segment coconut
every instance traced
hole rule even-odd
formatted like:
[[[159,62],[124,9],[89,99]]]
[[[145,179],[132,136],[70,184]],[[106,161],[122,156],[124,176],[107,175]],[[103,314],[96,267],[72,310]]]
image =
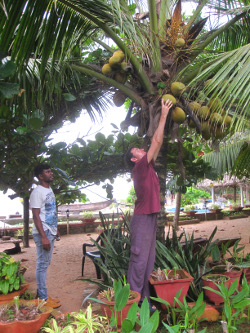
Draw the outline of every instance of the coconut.
[[[220,99],[221,98],[216,97],[216,98],[211,99],[208,105],[212,111],[218,112],[222,107],[222,103]]]
[[[126,96],[122,93],[119,91],[117,91],[113,96],[113,101],[116,106],[119,107],[123,105],[126,99]]]
[[[210,110],[208,106],[202,106],[198,111],[197,115],[202,119],[207,120],[205,119],[209,118],[210,114]]]
[[[209,79],[205,81],[204,86],[206,87],[211,84],[211,83],[213,79]]]
[[[172,104],[175,105],[176,104],[176,100],[174,96],[170,94],[166,94],[162,96],[162,97],[165,103],[167,99],[171,100]]]
[[[220,126],[216,126],[213,130],[213,134],[212,132],[213,137],[215,137],[217,139],[222,139],[226,134]]]
[[[218,124],[217,123],[221,124],[223,122],[223,118],[222,117],[219,113],[215,112],[210,116],[210,122],[214,124]]]
[[[201,106],[198,102],[192,101],[194,102],[191,102],[190,101],[189,106],[193,112],[194,111],[196,114],[198,111],[201,107]]]
[[[228,115],[224,118],[224,125],[227,127],[231,126],[232,121],[232,117]]]
[[[182,38],[178,38],[175,43],[175,47],[180,48],[184,46],[185,44],[185,40]]]
[[[127,77],[125,73],[123,73],[117,72],[115,75],[115,80],[120,83],[124,84],[126,81]]]
[[[182,124],[185,120],[185,113],[181,108],[177,107],[173,110],[173,111],[171,115],[173,121],[179,124]]]
[[[189,127],[191,128],[195,128],[196,127],[194,122],[191,118],[189,121]]]
[[[115,52],[114,51],[113,56],[118,56],[120,60],[119,62],[122,62],[124,60],[125,56],[126,55],[122,52],[124,51],[119,50]]]
[[[171,85],[171,91],[174,96],[180,96],[185,89],[186,88],[184,84],[180,82],[173,82]]]
[[[121,60],[120,62],[120,58],[119,55],[113,55],[109,60],[109,64],[112,68],[119,67]]]
[[[201,129],[202,137],[206,140],[210,139],[211,136],[210,127],[208,123],[209,122],[203,122],[201,125]]]
[[[126,70],[128,65],[127,62],[121,62],[121,64],[120,65],[122,70],[125,71]]]
[[[105,75],[107,75],[111,73],[112,71],[112,69],[110,65],[108,64],[104,64],[102,68],[102,73]]]

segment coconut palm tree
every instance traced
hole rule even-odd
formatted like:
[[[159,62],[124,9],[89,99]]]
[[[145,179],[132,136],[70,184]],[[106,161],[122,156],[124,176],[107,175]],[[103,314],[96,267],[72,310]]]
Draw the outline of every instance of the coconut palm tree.
[[[233,1],[218,1],[204,0],[199,2],[191,17],[183,19],[181,2],[148,0],[146,8],[134,1],[112,0],[108,1],[96,0],[29,0],[9,1],[1,0],[0,27],[1,34],[0,49],[8,54],[17,65],[20,83],[32,57],[37,65],[29,69],[33,76],[36,67],[42,93],[35,95],[31,89],[30,99],[23,97],[26,103],[35,100],[40,108],[43,108],[43,97],[51,96],[50,88],[56,89],[56,85],[49,84],[61,79],[61,74],[67,69],[74,75],[81,72],[89,81],[95,78],[98,91],[112,94],[115,105],[122,105],[127,97],[129,101],[128,114],[121,127],[125,129],[130,125],[138,127],[138,134],[144,137],[145,146],[147,146],[158,124],[160,113],[160,102],[163,95],[171,93],[176,97],[176,108],[168,118],[166,126],[166,136],[157,167],[161,185],[161,201],[164,206],[168,133],[174,139],[181,141],[178,127],[194,126],[198,133],[202,133],[205,140],[218,140],[228,133],[228,128],[239,131],[244,127],[244,119],[249,117],[249,98],[250,94],[249,75],[249,5],[247,0]],[[93,105],[103,107],[103,99],[95,100],[87,93],[85,106],[89,108]],[[215,19],[211,20],[211,26],[206,25],[212,16],[226,18],[223,24],[217,24]],[[97,48],[98,43],[102,50],[93,61],[91,46]],[[46,69],[50,63],[52,76],[46,77]],[[159,223],[160,234],[164,229],[164,220]],[[205,111],[200,112],[201,106],[208,107]],[[211,111],[214,115],[206,121]],[[182,154],[180,145],[179,157]],[[112,40],[112,48],[108,43]],[[118,50],[123,52],[114,54]]]

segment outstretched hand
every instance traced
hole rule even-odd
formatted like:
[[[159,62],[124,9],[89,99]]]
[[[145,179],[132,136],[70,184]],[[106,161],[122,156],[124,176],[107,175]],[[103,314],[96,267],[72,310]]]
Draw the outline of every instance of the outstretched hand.
[[[171,100],[167,99],[165,102],[163,98],[162,99],[162,112],[161,114],[166,117],[167,117],[168,114],[170,109],[171,108],[173,104]]]

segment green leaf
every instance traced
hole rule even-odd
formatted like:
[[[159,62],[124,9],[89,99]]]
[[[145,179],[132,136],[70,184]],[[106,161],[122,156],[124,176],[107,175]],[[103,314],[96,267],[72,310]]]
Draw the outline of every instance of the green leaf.
[[[16,69],[16,67],[15,63],[11,61],[7,61],[7,62],[0,64],[0,78],[5,78],[10,76],[15,73]]]
[[[0,97],[1,95],[5,98],[10,98],[19,93],[19,85],[14,83],[4,82],[0,82]]]
[[[115,299],[115,310],[117,311],[121,311],[125,306],[128,300],[129,296],[130,288],[129,284],[126,284],[117,294],[116,292]]]
[[[42,126],[42,120],[39,118],[31,118],[30,120],[29,118],[29,123],[30,127],[36,130],[40,130]]]
[[[69,102],[77,100],[76,99],[76,97],[69,93],[64,93],[63,96],[64,94],[64,99]]]

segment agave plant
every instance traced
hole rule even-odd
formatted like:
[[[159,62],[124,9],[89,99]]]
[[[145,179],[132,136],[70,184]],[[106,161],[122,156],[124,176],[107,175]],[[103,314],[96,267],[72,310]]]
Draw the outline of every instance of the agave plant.
[[[170,233],[170,227],[167,235],[165,245],[157,241],[155,268],[159,267],[168,269],[179,268],[185,269],[194,279],[193,284],[192,282],[188,293],[188,297],[193,300],[197,299],[198,296],[202,289],[201,286],[201,276],[208,270],[207,266],[207,262],[212,250],[216,245],[216,241],[213,241],[213,239],[217,230],[217,226],[213,231],[206,243],[206,245],[199,246],[195,246],[194,239],[194,232],[189,238],[184,230],[178,237],[176,230],[173,228],[172,236]],[[181,241],[184,237],[184,240],[181,244]]]

